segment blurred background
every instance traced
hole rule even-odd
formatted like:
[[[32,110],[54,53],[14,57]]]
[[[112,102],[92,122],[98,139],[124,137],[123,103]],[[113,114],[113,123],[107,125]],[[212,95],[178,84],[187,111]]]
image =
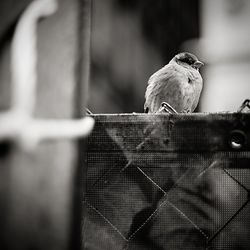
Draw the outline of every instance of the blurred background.
[[[250,2],[246,0],[214,0],[208,1],[190,0],[186,1],[176,0],[111,0],[105,1],[93,0],[91,76],[89,96],[89,108],[96,113],[143,112],[144,97],[147,81],[151,74],[167,63],[177,52],[188,51],[195,53],[206,65],[201,72],[204,79],[204,87],[199,107],[196,111],[214,112],[219,111],[236,111],[244,99],[250,96],[250,86],[249,82],[250,76],[250,33],[248,29],[250,22]]]
[[[250,33],[248,28],[250,21],[250,2],[246,0],[212,0],[208,1],[194,0],[183,1],[179,0],[92,0],[91,39],[91,75],[88,94],[88,107],[94,113],[143,112],[144,95],[148,79],[153,73],[167,63],[177,52],[188,51],[195,53],[206,65],[201,70],[204,80],[204,87],[197,111],[205,112],[226,111],[236,111],[245,98],[249,98],[250,92]],[[78,15],[75,9],[75,1],[60,0],[61,9],[66,9],[51,17],[49,21],[45,20],[39,24],[38,50],[41,51],[38,70],[44,81],[44,85],[38,84],[39,91],[46,91],[46,82],[53,78],[54,82],[60,82],[60,86],[64,91],[63,98],[68,99],[68,93],[74,92],[73,71],[69,72],[72,62],[77,56],[78,52],[72,51],[78,42],[79,37],[74,29],[73,24]],[[0,5],[1,19],[0,31],[1,53],[1,61],[8,60],[8,43],[11,39],[16,20],[31,0],[13,1],[1,1]],[[0,77],[3,85],[10,80],[8,73],[8,67],[2,63]],[[4,87],[1,96],[0,107],[6,107],[10,96]],[[66,117],[72,112],[62,103],[58,103],[62,109]],[[45,106],[49,109],[47,101],[42,101],[38,95],[38,107]],[[53,99],[53,93],[47,91],[48,98]],[[58,110],[53,110],[53,116],[58,116]],[[53,68],[48,66],[52,59]]]
[[[92,43],[91,72],[89,108],[95,113],[143,112],[144,96],[148,79],[154,72],[169,62],[174,55],[183,50],[183,45],[185,41],[200,37],[200,12],[201,2],[197,0],[190,0],[186,1],[176,0],[110,0],[106,1],[96,0],[93,3],[92,26]]]

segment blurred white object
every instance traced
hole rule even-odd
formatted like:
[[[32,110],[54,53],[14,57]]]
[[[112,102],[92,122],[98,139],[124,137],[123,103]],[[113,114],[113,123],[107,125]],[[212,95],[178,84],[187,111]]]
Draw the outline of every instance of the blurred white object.
[[[246,0],[203,0],[202,5],[202,25],[201,34],[202,38],[198,44],[198,49],[207,62],[204,74],[204,89],[201,101],[201,111],[209,112],[222,111],[236,111],[241,103],[250,96],[250,34],[249,30],[250,18],[250,1]]]
[[[36,100],[36,94],[37,74],[36,70],[37,56],[36,42],[37,38],[36,30],[37,26],[37,21],[42,17],[52,15],[57,9],[57,0],[36,0],[31,3],[25,11],[18,22],[12,43],[11,56],[12,86],[12,98],[11,107],[9,111],[0,114],[0,140],[12,139],[25,150],[32,150],[40,141],[48,139],[72,139],[87,136],[92,130],[94,125],[94,121],[91,117],[87,117],[77,120],[44,120],[34,119],[32,116]]]

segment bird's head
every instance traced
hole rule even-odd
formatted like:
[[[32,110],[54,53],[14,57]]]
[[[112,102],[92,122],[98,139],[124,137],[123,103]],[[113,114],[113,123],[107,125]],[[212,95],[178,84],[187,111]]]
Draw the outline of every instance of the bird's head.
[[[198,58],[194,55],[188,52],[183,52],[178,54],[170,61],[173,61],[180,65],[187,67],[190,66],[195,69],[198,70],[199,70],[200,67],[204,65],[204,63],[198,60]]]

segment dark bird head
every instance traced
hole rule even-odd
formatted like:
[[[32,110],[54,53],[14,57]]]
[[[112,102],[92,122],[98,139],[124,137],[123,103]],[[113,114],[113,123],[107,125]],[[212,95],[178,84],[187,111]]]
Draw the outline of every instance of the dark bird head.
[[[179,64],[183,66],[187,66],[188,65],[196,69],[197,70],[199,70],[200,67],[204,65],[204,63],[198,60],[198,58],[194,55],[188,52],[183,52],[178,54],[177,54],[172,60]]]

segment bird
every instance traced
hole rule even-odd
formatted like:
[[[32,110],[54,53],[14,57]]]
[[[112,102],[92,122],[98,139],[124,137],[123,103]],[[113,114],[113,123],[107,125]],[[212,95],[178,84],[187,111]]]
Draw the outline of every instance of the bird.
[[[171,59],[169,63],[157,71],[149,78],[148,83],[145,94],[144,113],[160,113],[163,111],[170,113],[190,113],[194,111],[198,104],[203,85],[203,80],[199,71],[200,67],[204,65],[204,63],[198,60],[196,56],[191,53],[187,52],[181,52],[176,55]]]

